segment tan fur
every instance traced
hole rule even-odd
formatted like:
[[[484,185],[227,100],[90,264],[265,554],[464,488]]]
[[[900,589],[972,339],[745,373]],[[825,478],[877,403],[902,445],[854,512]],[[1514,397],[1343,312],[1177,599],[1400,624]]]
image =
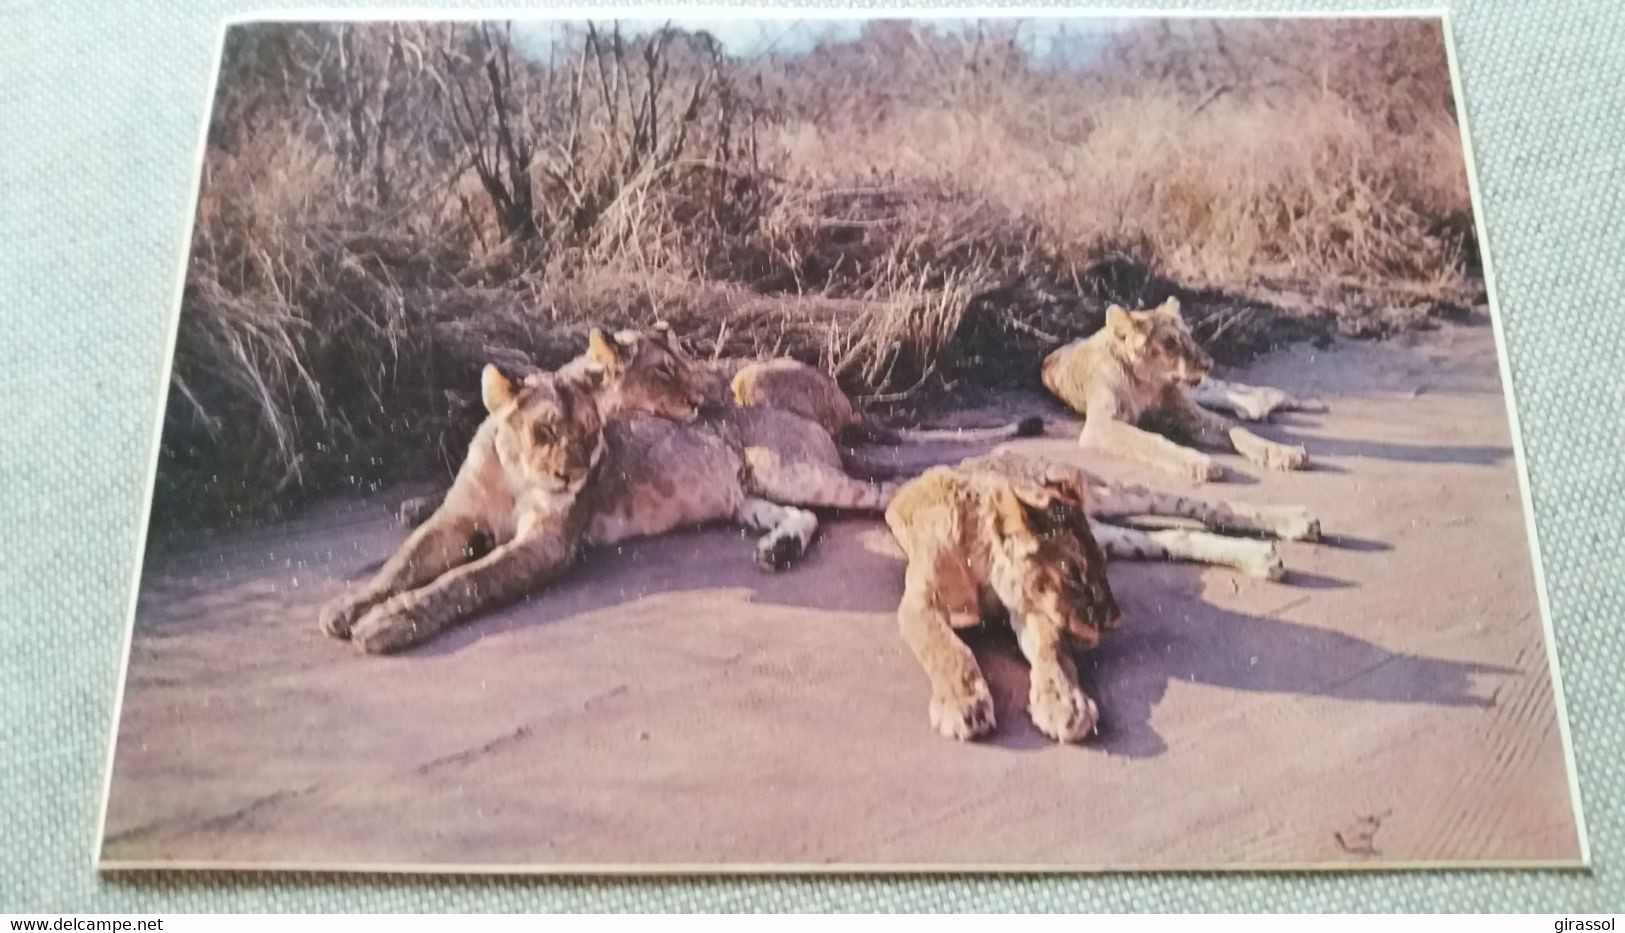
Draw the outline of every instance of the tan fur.
[[[808,509],[825,507],[879,512],[889,500],[894,486],[857,480],[841,471],[839,454],[829,436],[811,422],[788,413],[767,409],[725,411],[685,424],[654,417],[623,416],[606,427],[607,456],[595,484],[595,507],[588,524],[587,543],[605,545],[712,521],[732,520],[765,533],[757,545],[757,563],[766,569],[780,569],[799,558],[816,533],[817,519]]]
[[[1086,490],[1087,509],[1097,541],[1112,559],[1183,561],[1230,567],[1252,576],[1278,581],[1285,573],[1280,554],[1272,542],[1210,533],[1208,529],[1305,541],[1320,540],[1320,520],[1302,506],[1263,506],[1216,500],[1154,490],[1139,486],[1107,483],[1076,466],[1042,457],[1002,451],[970,462],[1032,483],[1069,482]],[[1172,517],[1198,522],[1204,530],[1170,529],[1146,531],[1119,525],[1139,517]]]
[[[1113,304],[1108,310],[1105,325],[1097,334],[1055,350],[1042,362],[1042,380],[1052,393],[1086,418],[1079,443],[1200,481],[1220,479],[1223,469],[1209,456],[1141,428],[1152,425],[1187,437],[1203,448],[1238,453],[1251,462],[1276,470],[1302,469],[1309,463],[1304,448],[1271,442],[1195,405],[1187,392],[1206,378],[1212,359],[1195,343],[1181,317],[1177,300],[1170,299],[1154,311],[1131,312]]]
[[[597,327],[590,330],[588,351],[562,368],[561,374],[568,375],[588,369],[602,369],[606,375],[601,406],[607,417],[618,411],[641,412],[678,421],[692,421],[708,397],[711,381],[688,362],[669,327],[662,321],[648,333],[625,329],[610,336]]]
[[[606,434],[610,448],[605,480],[621,491],[601,498],[605,512],[594,524],[593,544],[658,533],[702,521],[728,519],[735,504],[749,497],[812,507],[824,505],[863,509],[882,506],[892,486],[858,483],[839,471],[837,450],[791,412],[774,412],[775,403],[803,399],[815,405],[839,392],[832,379],[802,364],[791,361],[789,367],[750,363],[736,371],[735,386],[753,366],[780,373],[783,379],[758,382],[760,407],[719,406],[682,431],[641,418],[623,423],[613,416]],[[1105,484],[1077,469],[1005,452],[987,461],[1011,475],[1026,475],[1031,482],[1065,481],[1089,488],[1090,515],[1113,518],[1153,515],[1192,518],[1208,527],[1300,540],[1318,539],[1320,522],[1302,508],[1257,506],[1212,501],[1134,487]],[[1180,530],[1145,531],[1111,527],[1097,528],[1097,536],[1122,558],[1194,561],[1231,567],[1253,576],[1279,580],[1284,570],[1279,554],[1272,543]],[[712,371],[691,362],[673,340],[666,345],[673,361],[691,369],[667,385],[703,385]],[[800,554],[795,543],[768,535],[758,545],[758,560],[766,566],[778,566],[769,554]],[[614,379],[634,377],[639,363],[598,354],[594,358]],[[838,500],[808,492],[821,488],[854,492],[868,501]],[[716,477],[737,474],[744,478],[737,487]],[[1035,462],[1046,463],[1039,474],[1031,470]]]
[[[792,412],[817,423],[832,436],[838,436],[844,431],[862,425],[863,420],[834,379],[815,368],[794,359],[781,358],[749,363],[739,368],[730,382],[734,402],[741,407],[770,407]]]
[[[886,511],[886,522],[908,558],[905,591],[897,614],[902,635],[928,676],[932,693],[928,709],[931,726],[946,737],[967,740],[992,730],[996,719],[989,689],[973,654],[952,630],[978,624],[988,610],[1002,607],[1031,666],[1028,712],[1038,729],[1058,741],[1079,741],[1092,731],[1099,715],[1095,704],[1079,688],[1072,652],[1096,645],[1103,631],[1119,625],[1119,613],[1106,577],[1105,558],[1090,531],[1081,487],[1062,479],[1038,484],[1011,477],[980,462],[935,468],[903,485]]]
[[[1249,385],[1219,380],[1210,376],[1189,391],[1190,399],[1203,407],[1228,413],[1247,421],[1268,421],[1277,411],[1323,413],[1328,410],[1324,402],[1313,398],[1299,398],[1274,387]]]
[[[794,413],[817,423],[841,444],[875,443],[879,444],[924,443],[974,443],[1042,434],[1042,419],[1033,418],[1006,425],[982,428],[927,429],[913,428],[893,429],[872,421],[858,412],[833,377],[815,368],[789,357],[762,361],[752,361],[729,366],[718,361],[710,367],[717,373],[732,371],[730,386],[734,404],[743,408],[757,407],[774,408]]]
[[[648,485],[630,481],[624,486],[630,498],[621,510],[626,516],[619,524],[627,528],[664,527],[665,521],[644,522],[638,517],[647,513],[662,514],[671,510],[670,496],[712,499],[721,487],[737,484],[743,495],[795,506],[881,511],[895,487],[860,480],[845,474],[837,446],[819,423],[791,411],[724,404],[703,410],[677,430],[659,426],[643,426],[636,438],[628,436],[624,454],[615,460],[618,468],[633,475],[682,480]],[[660,363],[672,376],[654,388],[654,402],[639,398],[626,388],[619,389],[616,422],[640,414],[671,420],[670,406],[660,399],[679,387],[691,399],[704,398],[707,374],[687,358],[668,330],[664,334],[618,334],[616,345],[589,348],[594,363],[603,367],[610,383],[652,385],[643,373],[654,357],[614,352],[630,340],[640,347],[661,344]],[[686,465],[687,453],[715,449],[731,450],[730,470],[708,461],[704,470],[690,470]]]
[[[595,330],[586,354],[560,371],[568,374],[583,366],[604,371],[607,404],[604,461],[592,485],[591,508],[585,522],[584,544],[601,546],[712,521],[734,521],[761,532],[755,559],[765,569],[781,569],[799,558],[816,534],[817,518],[807,509],[826,508],[881,512],[896,485],[860,480],[845,473],[835,441],[816,423],[787,411],[726,405],[695,415],[693,400],[703,396],[705,377],[668,334],[624,332],[610,339]],[[426,511],[426,500],[416,500],[402,511],[407,521]],[[652,380],[646,371],[655,362],[666,368],[664,377]]]
[[[394,651],[425,640],[450,625],[513,599],[566,569],[575,560],[584,526],[581,495],[605,449],[597,397],[601,375],[583,371],[572,377],[542,375],[517,385],[489,365],[482,376],[482,396],[489,413],[470,445],[469,452],[442,504],[365,585],[348,590],[326,604],[320,612],[319,625],[330,636],[351,639],[363,650],[374,653]]]
[[[690,374],[676,347],[657,335],[617,335],[613,341],[596,332],[588,353],[556,374],[535,374],[517,386],[491,366],[483,373],[482,396],[489,411],[452,486],[427,519],[370,582],[329,602],[320,613],[321,628],[333,637],[350,638],[365,652],[395,651],[426,640],[444,628],[518,596],[564,571],[583,547],[605,545],[713,520],[734,520],[764,533],[756,557],[765,568],[778,569],[800,556],[816,531],[816,517],[806,510],[769,501],[755,494],[756,489],[776,490],[813,505],[881,509],[890,490],[841,477],[844,483],[822,483],[815,466],[840,463],[832,441],[816,425],[782,411],[752,411],[699,423],[684,391]],[[623,354],[656,350],[678,363],[670,378],[629,385]],[[670,415],[601,422],[600,407],[641,405]]]

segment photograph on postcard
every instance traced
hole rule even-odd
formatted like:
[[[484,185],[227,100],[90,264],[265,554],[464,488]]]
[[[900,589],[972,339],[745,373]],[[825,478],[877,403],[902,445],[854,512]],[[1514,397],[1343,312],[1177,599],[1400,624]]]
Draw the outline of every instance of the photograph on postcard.
[[[223,29],[178,297],[100,836],[101,866],[432,871],[1003,870],[1577,866],[1584,847],[1516,423],[1447,26],[1439,17],[743,17],[239,21]]]

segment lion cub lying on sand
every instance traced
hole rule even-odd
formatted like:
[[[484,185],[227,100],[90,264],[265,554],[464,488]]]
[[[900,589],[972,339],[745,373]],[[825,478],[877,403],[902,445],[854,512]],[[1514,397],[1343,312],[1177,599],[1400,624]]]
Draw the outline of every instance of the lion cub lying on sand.
[[[1187,437],[1201,447],[1240,454],[1250,462],[1272,469],[1293,470],[1305,468],[1309,462],[1304,448],[1269,441],[1197,406],[1188,393],[1203,381],[1212,365],[1211,358],[1196,344],[1180,315],[1178,301],[1171,298],[1153,311],[1129,312],[1114,304],[1108,308],[1105,326],[1096,334],[1053,351],[1042,363],[1042,379],[1048,390],[1087,419],[1080,437],[1081,445],[1112,453],[1200,481],[1220,479],[1223,469],[1209,456],[1142,429],[1141,423]]]
[[[1083,488],[1064,480],[1035,483],[1012,477],[985,462],[971,461],[956,467],[935,467],[900,488],[886,511],[886,522],[907,556],[906,584],[897,615],[902,636],[929,677],[932,694],[928,707],[931,726],[944,736],[965,741],[993,730],[996,720],[990,690],[971,651],[953,630],[979,625],[986,614],[1002,608],[1031,667],[1028,712],[1039,731],[1058,741],[1079,741],[1094,729],[1099,711],[1078,685],[1073,652],[1097,644],[1103,631],[1119,625],[1119,612],[1106,577],[1106,561],[1086,519]]]

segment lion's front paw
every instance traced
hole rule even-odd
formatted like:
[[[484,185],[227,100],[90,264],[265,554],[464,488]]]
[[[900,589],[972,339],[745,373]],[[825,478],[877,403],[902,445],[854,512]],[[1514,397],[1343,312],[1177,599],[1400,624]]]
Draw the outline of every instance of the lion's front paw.
[[[1260,422],[1267,421],[1280,407],[1280,400],[1263,398],[1239,398],[1234,399],[1236,414],[1243,419],[1254,422]]]
[[[1195,455],[1188,461],[1187,474],[1189,478],[1196,482],[1215,482],[1221,480],[1224,476],[1224,467],[1208,455]]]
[[[1304,447],[1276,444],[1271,444],[1261,449],[1260,465],[1270,469],[1282,471],[1302,470],[1308,466],[1309,458]]]
[[[933,728],[945,737],[961,741],[968,741],[992,731],[996,726],[996,717],[991,694],[984,679],[977,675],[973,681],[963,689],[950,694],[934,694],[929,705],[929,719]]]
[[[331,637],[339,639],[350,639],[355,622],[367,611],[369,605],[366,601],[356,598],[353,594],[345,593],[330,600],[319,610],[318,623],[321,631]]]
[[[1061,742],[1078,742],[1088,736],[1094,729],[1098,721],[1098,707],[1077,686],[1058,673],[1046,675],[1035,671],[1030,687],[1028,708],[1033,724],[1046,736]]]
[[[756,563],[761,569],[771,572],[776,572],[787,568],[801,558],[805,552],[805,543],[801,537],[791,534],[776,534],[767,536],[760,540],[756,548]]]
[[[1308,541],[1319,541],[1321,537],[1320,519],[1305,508],[1287,507],[1279,510],[1278,516],[1273,523],[1273,530],[1277,537],[1287,540]]]
[[[425,640],[434,630],[418,610],[405,598],[398,596],[381,604],[363,616],[353,627],[351,639],[361,651],[371,654],[384,654],[399,651]]]
[[[1258,552],[1245,558],[1238,567],[1250,576],[1273,581],[1280,581],[1285,575],[1284,563],[1275,544],[1268,542],[1259,542]]]

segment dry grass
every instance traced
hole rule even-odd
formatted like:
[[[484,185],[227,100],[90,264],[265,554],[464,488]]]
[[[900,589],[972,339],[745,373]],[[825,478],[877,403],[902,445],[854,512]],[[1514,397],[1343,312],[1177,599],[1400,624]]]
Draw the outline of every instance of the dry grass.
[[[173,523],[225,524],[271,515],[309,496],[454,466],[478,412],[473,386],[482,362],[554,366],[578,349],[586,326],[671,319],[698,353],[793,354],[828,367],[856,394],[883,400],[952,382],[1009,385],[1043,349],[1097,327],[1104,300],[1147,301],[1182,293],[1198,335],[1223,359],[1331,327],[1380,334],[1474,299],[1478,284],[1465,178],[1440,37],[1431,23],[1240,22],[1140,26],[1118,32],[1081,66],[1045,61],[1002,25],[951,37],[889,23],[791,55],[729,59],[705,36],[671,31],[633,38],[601,26],[560,36],[550,65],[521,56],[502,29],[459,26],[252,26],[233,31],[211,132],[163,454],[159,516]]]

